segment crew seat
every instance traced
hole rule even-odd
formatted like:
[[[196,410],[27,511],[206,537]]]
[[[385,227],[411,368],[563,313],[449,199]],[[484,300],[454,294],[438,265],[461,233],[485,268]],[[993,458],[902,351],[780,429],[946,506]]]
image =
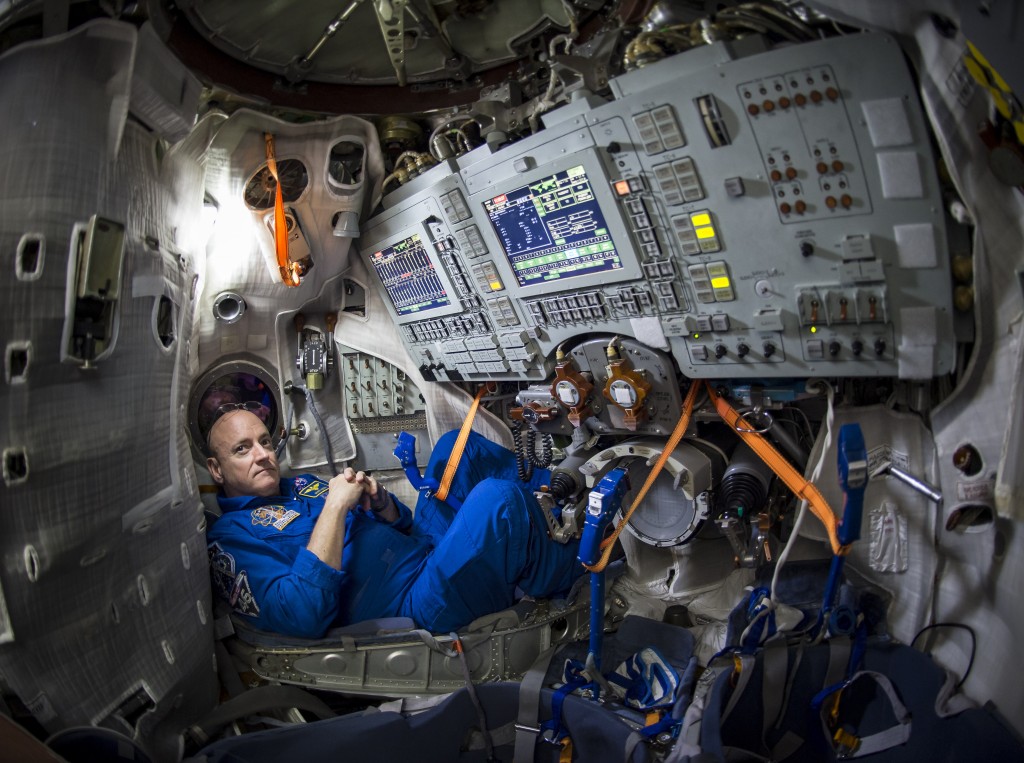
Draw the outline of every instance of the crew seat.
[[[410,618],[400,617],[376,619],[330,629],[322,639],[293,638],[253,628],[243,617],[231,613],[218,620],[228,636],[223,640],[241,673],[249,670],[267,681],[356,695],[391,697],[450,693],[466,685],[465,674],[454,646],[454,634],[433,634],[418,628]],[[587,638],[589,631],[589,599],[578,595],[579,585],[565,599],[535,600],[524,598],[511,608],[479,618],[458,633],[471,677],[474,683],[520,679],[541,652],[551,646]]]

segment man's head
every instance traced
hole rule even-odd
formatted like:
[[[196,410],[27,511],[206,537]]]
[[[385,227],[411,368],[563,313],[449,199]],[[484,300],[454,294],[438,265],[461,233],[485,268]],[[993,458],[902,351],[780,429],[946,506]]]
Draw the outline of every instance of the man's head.
[[[271,437],[264,423],[253,413],[242,409],[229,411],[216,420],[210,430],[208,438],[211,455],[207,461],[207,467],[214,481],[221,485],[226,496],[273,496],[279,493],[279,469]]]

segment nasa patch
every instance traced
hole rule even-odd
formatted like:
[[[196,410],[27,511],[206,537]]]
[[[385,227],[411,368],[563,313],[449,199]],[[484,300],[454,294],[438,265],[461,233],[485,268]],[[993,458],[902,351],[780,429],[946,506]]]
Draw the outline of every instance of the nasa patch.
[[[294,479],[294,486],[298,489],[300,489],[306,485],[309,481],[304,477],[298,477]]]
[[[251,523],[254,525],[271,526],[280,531],[300,515],[297,511],[288,509],[280,505],[269,505],[254,509],[251,513]]]
[[[299,491],[299,495],[305,497],[318,498],[328,492],[329,488],[329,484],[318,480],[314,480],[301,490]]]

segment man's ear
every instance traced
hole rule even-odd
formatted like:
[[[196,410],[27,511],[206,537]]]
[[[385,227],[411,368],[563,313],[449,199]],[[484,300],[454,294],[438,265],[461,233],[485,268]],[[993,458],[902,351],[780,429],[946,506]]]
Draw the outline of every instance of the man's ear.
[[[214,481],[219,485],[223,485],[224,481],[222,471],[217,458],[212,456],[207,459],[206,465],[209,472]]]

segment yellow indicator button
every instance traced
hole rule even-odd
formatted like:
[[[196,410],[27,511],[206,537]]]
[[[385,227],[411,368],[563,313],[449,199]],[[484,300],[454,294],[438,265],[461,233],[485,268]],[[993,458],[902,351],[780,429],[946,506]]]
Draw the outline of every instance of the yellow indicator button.
[[[711,284],[714,289],[726,289],[731,287],[730,279],[726,276],[720,276],[712,279]]]
[[[503,290],[503,283],[499,280],[495,279],[490,281],[490,287],[492,291],[496,291]]]
[[[618,196],[625,196],[629,195],[630,191],[628,180],[619,180],[614,183],[614,190]]]
[[[694,226],[710,226],[712,223],[710,215],[708,212],[699,212],[691,214],[691,220]]]
[[[709,226],[705,226],[703,227],[697,227],[695,230],[698,239],[712,239],[716,237],[716,233],[713,227]]]

